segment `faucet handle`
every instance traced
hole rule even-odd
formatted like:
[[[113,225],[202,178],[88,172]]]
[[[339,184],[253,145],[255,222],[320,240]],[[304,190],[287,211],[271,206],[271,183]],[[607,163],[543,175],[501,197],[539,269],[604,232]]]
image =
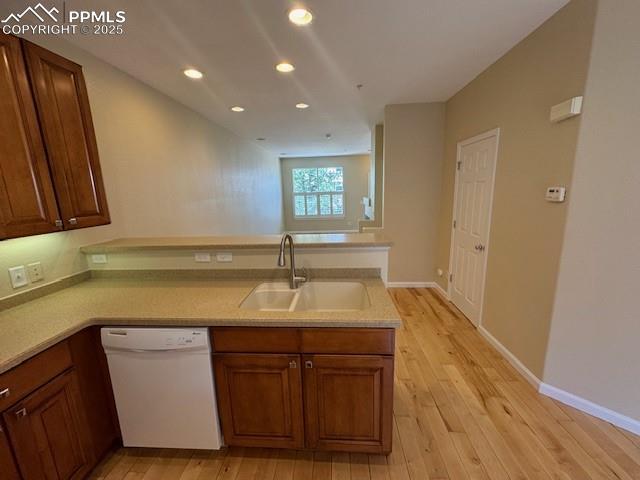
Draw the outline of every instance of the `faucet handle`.
[[[308,270],[304,267],[299,268],[301,269],[296,269],[296,272],[294,272],[294,278],[296,286],[297,286],[306,282],[309,281]],[[298,270],[302,272],[302,274],[298,276]]]

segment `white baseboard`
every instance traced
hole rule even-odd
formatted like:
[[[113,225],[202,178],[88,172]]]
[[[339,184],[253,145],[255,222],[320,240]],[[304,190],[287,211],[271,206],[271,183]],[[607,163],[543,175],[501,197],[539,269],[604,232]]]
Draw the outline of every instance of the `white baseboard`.
[[[606,421],[614,425],[640,436],[640,421],[634,419],[609,409],[578,396],[542,382],[538,391],[543,394],[586,413]]]
[[[387,282],[386,286],[389,288],[434,288],[435,282]]]
[[[527,381],[538,390],[541,384],[541,380],[536,376],[514,355],[481,325],[478,328],[479,333],[495,348],[504,356],[507,360],[520,374],[524,376]]]
[[[433,286],[430,288],[432,288],[438,292],[442,297],[448,301],[450,300],[448,294],[437,282],[433,282]]]
[[[504,356],[511,365],[540,393],[595,417],[599,418],[621,428],[629,431],[640,436],[640,421],[629,417],[609,409],[566,391],[543,382],[538,378],[513,354],[482,326],[477,329],[481,335]]]

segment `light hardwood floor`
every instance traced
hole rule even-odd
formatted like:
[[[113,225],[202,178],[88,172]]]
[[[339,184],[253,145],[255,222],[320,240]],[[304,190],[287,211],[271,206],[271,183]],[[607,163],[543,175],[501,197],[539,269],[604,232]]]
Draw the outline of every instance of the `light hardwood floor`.
[[[138,449],[120,449],[104,461],[91,475],[94,480],[165,480],[330,479],[335,480],[520,479],[625,480],[640,479],[640,438],[539,394],[484,340],[464,317],[430,289],[391,289],[390,293],[403,319],[403,327],[397,332],[396,363],[394,449],[388,457],[376,455],[318,453],[236,448],[215,452]]]

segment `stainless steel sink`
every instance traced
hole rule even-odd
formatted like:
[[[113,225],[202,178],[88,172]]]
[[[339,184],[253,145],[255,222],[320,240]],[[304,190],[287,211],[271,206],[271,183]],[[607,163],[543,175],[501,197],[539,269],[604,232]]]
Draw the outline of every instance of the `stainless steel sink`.
[[[285,282],[270,282],[260,284],[241,303],[240,308],[244,309],[264,311],[356,311],[366,309],[371,305],[365,285],[359,282],[312,282],[306,283],[293,291]]]

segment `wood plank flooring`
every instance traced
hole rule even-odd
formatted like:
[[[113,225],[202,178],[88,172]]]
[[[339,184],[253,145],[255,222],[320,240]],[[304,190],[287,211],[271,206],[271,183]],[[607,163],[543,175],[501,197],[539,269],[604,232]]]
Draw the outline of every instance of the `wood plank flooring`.
[[[336,453],[320,453],[232,448],[218,452],[141,449],[120,449],[107,458],[91,475],[94,480],[274,480],[278,479],[333,480],[424,480],[431,479],[568,480],[640,479],[640,438],[539,394],[520,376],[500,354],[487,343],[457,310],[430,289],[391,289],[390,293],[403,319],[403,327],[397,331],[394,418],[394,448],[390,456]]]

